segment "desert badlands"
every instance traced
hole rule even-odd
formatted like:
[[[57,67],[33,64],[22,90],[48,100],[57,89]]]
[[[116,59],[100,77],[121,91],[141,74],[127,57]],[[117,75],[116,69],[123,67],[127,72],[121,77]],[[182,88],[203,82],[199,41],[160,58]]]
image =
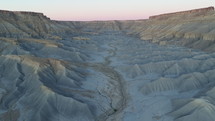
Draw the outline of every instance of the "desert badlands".
[[[209,7],[193,10],[152,16],[148,19],[140,20],[114,21],[92,21],[88,22],[72,21],[55,21],[50,19],[41,13],[10,11],[0,11],[0,121],[215,121],[215,12],[213,7]]]

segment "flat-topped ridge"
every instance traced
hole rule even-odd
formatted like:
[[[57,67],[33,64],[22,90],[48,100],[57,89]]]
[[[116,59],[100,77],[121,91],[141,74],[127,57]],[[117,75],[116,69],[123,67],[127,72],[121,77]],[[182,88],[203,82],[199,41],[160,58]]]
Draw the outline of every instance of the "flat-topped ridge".
[[[37,16],[46,17],[44,18],[51,19],[49,18],[42,13],[37,12],[23,11],[12,11],[4,10],[0,10],[0,14],[2,15],[9,14],[7,15],[12,14],[16,14],[14,15],[19,14],[26,15]]]
[[[214,7],[211,6],[211,7],[196,9],[190,10],[177,12],[171,13],[162,14],[153,16],[150,16],[149,19],[157,19],[166,18],[176,15],[188,14],[197,13],[204,13],[202,14],[209,12],[214,11]]]

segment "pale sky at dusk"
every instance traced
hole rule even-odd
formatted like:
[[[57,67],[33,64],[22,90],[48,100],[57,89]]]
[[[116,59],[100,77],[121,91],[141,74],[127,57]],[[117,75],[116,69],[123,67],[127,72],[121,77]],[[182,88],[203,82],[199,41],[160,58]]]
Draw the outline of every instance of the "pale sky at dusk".
[[[215,6],[215,0],[0,0],[0,9],[5,10],[24,11],[28,11],[41,12],[43,13],[52,19],[57,20],[72,20],[74,21],[79,20],[83,21],[94,20],[118,20],[144,19],[150,17],[148,16],[159,14],[171,12],[187,10],[206,7]]]

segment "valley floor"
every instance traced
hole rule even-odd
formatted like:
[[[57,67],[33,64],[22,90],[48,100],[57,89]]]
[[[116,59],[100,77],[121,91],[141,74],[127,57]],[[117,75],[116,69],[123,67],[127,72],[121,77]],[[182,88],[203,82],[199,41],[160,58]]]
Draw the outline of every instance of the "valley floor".
[[[87,40],[76,40],[69,37],[63,40],[49,41],[45,43],[39,43],[39,41],[33,41],[19,40],[16,45],[6,41],[1,43],[1,48],[5,48],[1,52],[0,61],[1,71],[0,80],[0,120],[5,121],[82,121],[167,121],[211,121],[215,120],[214,114],[215,112],[215,82],[215,53],[207,53],[200,51],[174,45],[162,46],[150,43],[124,34],[118,31],[106,31],[98,34],[88,35],[82,35]]]

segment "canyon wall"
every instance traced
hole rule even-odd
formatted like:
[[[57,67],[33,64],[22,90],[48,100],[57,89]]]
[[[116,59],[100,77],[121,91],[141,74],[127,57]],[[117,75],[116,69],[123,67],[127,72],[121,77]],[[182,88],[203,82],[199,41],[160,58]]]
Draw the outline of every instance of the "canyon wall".
[[[214,7],[207,7],[209,8],[204,8],[192,10],[173,13],[165,14],[154,16],[152,16],[148,19],[143,20],[119,21],[103,21],[81,22],[61,22],[61,25],[69,26],[71,28],[76,31],[83,32],[97,32],[110,30],[121,31],[125,32],[130,35],[135,36],[144,40],[148,41],[162,45],[171,44],[178,45],[210,52],[215,52],[215,16]]]
[[[214,7],[210,7],[206,8],[203,8],[191,10],[178,12],[172,13],[162,14],[160,15],[150,16],[149,19],[166,19],[173,16],[180,15],[187,15],[194,14],[203,15],[209,12],[214,11]]]
[[[189,47],[211,52],[215,51],[215,47],[214,43],[215,39],[215,13],[213,7],[209,7],[207,8],[198,9],[187,11],[179,12],[160,15],[152,16],[148,19],[144,20],[118,21],[92,21],[88,22],[70,21],[55,21],[51,20],[47,17],[41,13],[27,12],[18,12],[4,11],[0,11],[0,37],[25,38],[41,38],[58,39],[62,39],[64,35],[71,35],[71,36],[83,33],[93,34],[109,30],[122,31],[134,36],[136,36],[144,40],[163,45],[170,44],[177,44],[183,46]]]
[[[32,38],[45,38],[52,37],[52,35],[57,35],[68,30],[68,28],[71,32],[71,29],[66,26],[63,26],[59,24],[55,21],[49,20],[51,19],[41,13],[29,12],[16,12],[0,10],[0,36],[3,37],[22,38],[27,38],[25,37]]]
[[[214,7],[209,7],[211,8],[192,10],[190,11],[180,12],[155,16],[150,17],[150,19],[143,22],[134,24],[132,30],[132,34],[136,35],[142,39],[142,40],[146,40],[151,42],[161,44],[159,45],[174,44],[202,50],[211,52],[215,50],[215,16]]]

